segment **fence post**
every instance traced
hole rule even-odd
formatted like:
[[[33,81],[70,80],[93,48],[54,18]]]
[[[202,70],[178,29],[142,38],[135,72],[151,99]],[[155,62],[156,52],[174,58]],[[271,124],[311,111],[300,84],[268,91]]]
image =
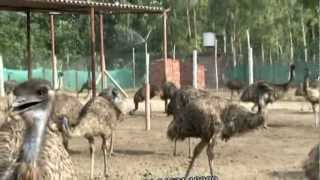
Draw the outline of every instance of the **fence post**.
[[[218,42],[216,38],[215,43],[215,74],[216,88],[217,92],[219,88],[219,84],[218,71],[218,62],[217,64],[218,58],[217,56]]]
[[[248,53],[249,57],[248,59],[249,71],[249,84],[253,84],[254,80],[253,79],[253,54],[252,49],[253,48],[249,47],[249,55]]]
[[[76,70],[75,73],[75,80],[76,88],[76,92],[77,92],[79,91],[78,90],[79,86],[78,88],[79,85],[78,80],[79,82],[78,74],[78,70]],[[77,98],[78,96],[78,94],[79,93],[77,93]]]
[[[136,78],[135,74],[136,76],[135,62],[135,48],[133,48],[132,51],[132,64],[133,62],[132,66],[133,70],[132,69],[133,73],[133,87],[135,90],[136,84]]]
[[[145,89],[146,93],[145,91],[146,96],[145,107],[146,123],[146,129],[148,132],[151,128],[150,115],[151,115],[150,110],[150,92],[149,75],[149,60],[150,56],[151,55],[147,54],[146,63],[146,72],[145,85]]]
[[[198,76],[197,78],[198,73],[197,58],[197,50],[193,50],[193,87],[195,88],[199,88],[197,87],[198,81]]]
[[[4,85],[4,76],[3,63],[3,59],[1,53],[0,56],[0,96],[4,97],[5,96]]]

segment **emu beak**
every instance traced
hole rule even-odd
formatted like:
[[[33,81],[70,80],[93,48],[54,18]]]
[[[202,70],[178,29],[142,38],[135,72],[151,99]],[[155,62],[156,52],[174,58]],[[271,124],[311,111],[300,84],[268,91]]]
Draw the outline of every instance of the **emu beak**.
[[[20,113],[24,112],[28,110],[32,107],[38,104],[44,100],[42,100],[34,96],[18,96],[20,97],[16,97],[12,103],[10,109],[11,112]]]
[[[67,118],[63,117],[61,120],[62,122],[62,131],[64,135],[68,138],[72,137],[71,136],[69,123]]]

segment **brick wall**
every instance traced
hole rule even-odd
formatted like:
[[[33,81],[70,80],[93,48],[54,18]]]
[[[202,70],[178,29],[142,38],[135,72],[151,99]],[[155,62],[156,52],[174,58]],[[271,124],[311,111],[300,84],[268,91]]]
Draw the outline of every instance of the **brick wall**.
[[[192,61],[188,61],[188,62],[180,64],[181,74],[180,78],[181,80],[181,85],[184,86],[192,86],[193,84],[193,66]],[[205,82],[205,68],[203,65],[199,65],[198,63],[198,88],[204,89],[206,85]]]
[[[165,67],[163,59],[160,59],[153,62],[150,67],[150,80],[151,84],[161,85],[165,80],[164,77],[164,67]],[[180,88],[181,84],[180,83],[180,61],[178,60],[168,59],[167,64],[167,80],[174,83],[176,86]]]
[[[168,59],[167,68],[167,80],[174,83],[177,87],[186,86],[191,86],[193,85],[192,80],[193,82],[193,68],[192,61],[187,61],[186,63],[182,63],[178,60]],[[151,84],[160,85],[164,82],[164,60],[160,59],[153,62],[150,67],[150,82]],[[198,65],[198,88],[204,88],[206,87],[206,83],[205,66],[203,65]]]

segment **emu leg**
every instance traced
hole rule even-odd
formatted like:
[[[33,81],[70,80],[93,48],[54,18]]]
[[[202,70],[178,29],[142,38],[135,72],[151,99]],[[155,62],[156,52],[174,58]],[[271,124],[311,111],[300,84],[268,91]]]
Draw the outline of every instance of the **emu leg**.
[[[175,139],[174,144],[174,149],[173,156],[176,156],[176,147],[177,139]]]
[[[111,154],[107,155],[107,138],[105,134],[101,134],[102,141],[102,145],[101,148],[103,153],[104,161],[104,176],[107,177],[109,176],[108,173],[109,172],[108,159],[110,159],[110,155]]]
[[[165,102],[165,114],[167,111],[167,105],[168,101],[165,97],[164,104]]]
[[[233,101],[233,90],[231,90],[231,101]]]
[[[191,138],[188,138],[188,157],[191,158]]]
[[[213,167],[214,152],[214,146],[216,143],[216,136],[214,136],[210,141],[210,142],[207,147],[207,152],[208,160],[210,171],[211,176],[213,176],[213,169],[212,165]]]
[[[86,135],[85,137],[88,141],[90,145],[90,150],[89,148],[90,154],[91,165],[90,174],[90,179],[94,179],[94,155],[95,151],[94,142],[94,137],[89,135]]]
[[[204,148],[204,147],[209,143],[203,140],[200,140],[202,141],[198,143],[194,150],[192,158],[190,163],[186,172],[185,176],[186,180],[192,168],[195,160],[197,158]]]
[[[135,101],[134,100],[135,108],[128,113],[131,115],[133,115],[138,108],[139,102]]]
[[[317,128],[319,123],[318,116],[316,109],[316,105],[314,104],[313,103],[312,108],[313,112],[315,121],[315,128]]]
[[[114,152],[114,149],[113,151],[114,147],[114,142],[115,134],[113,130],[111,133],[111,139],[110,144],[109,153],[108,153],[110,157]]]

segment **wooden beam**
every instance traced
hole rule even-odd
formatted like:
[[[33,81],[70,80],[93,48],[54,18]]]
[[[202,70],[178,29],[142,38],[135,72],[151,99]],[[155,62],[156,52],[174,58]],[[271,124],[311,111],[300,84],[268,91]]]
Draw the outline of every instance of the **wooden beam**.
[[[149,73],[149,60],[150,56],[151,55],[147,54],[146,63],[146,72],[145,85],[145,89],[146,93],[145,91],[146,96],[145,105],[145,116],[146,124],[145,128],[148,132],[151,128],[151,124],[150,119],[151,119],[150,115],[151,117],[150,106],[150,90]]]
[[[96,41],[95,28],[95,9],[91,7],[90,9],[90,13],[91,37],[91,65],[92,81],[92,97],[95,97],[96,95],[96,79],[95,75],[96,65],[95,60],[96,54],[95,49],[96,51],[96,44],[95,46]]]
[[[104,46],[104,30],[103,26],[104,28],[103,18],[103,14],[100,14],[100,44],[100,59],[101,75],[101,88],[103,89],[105,88],[107,84],[106,83],[106,77],[103,72],[104,72],[106,68],[105,65],[105,54],[104,49],[105,51]]]
[[[164,75],[165,77],[164,76],[165,81],[169,80],[167,78],[167,58],[168,60],[167,51],[167,12],[166,10],[163,14],[163,49],[164,53],[163,51],[164,55]]]
[[[27,13],[27,63],[28,75],[28,79],[31,79],[32,77],[32,67],[31,50],[31,13],[29,9],[26,13]]]

